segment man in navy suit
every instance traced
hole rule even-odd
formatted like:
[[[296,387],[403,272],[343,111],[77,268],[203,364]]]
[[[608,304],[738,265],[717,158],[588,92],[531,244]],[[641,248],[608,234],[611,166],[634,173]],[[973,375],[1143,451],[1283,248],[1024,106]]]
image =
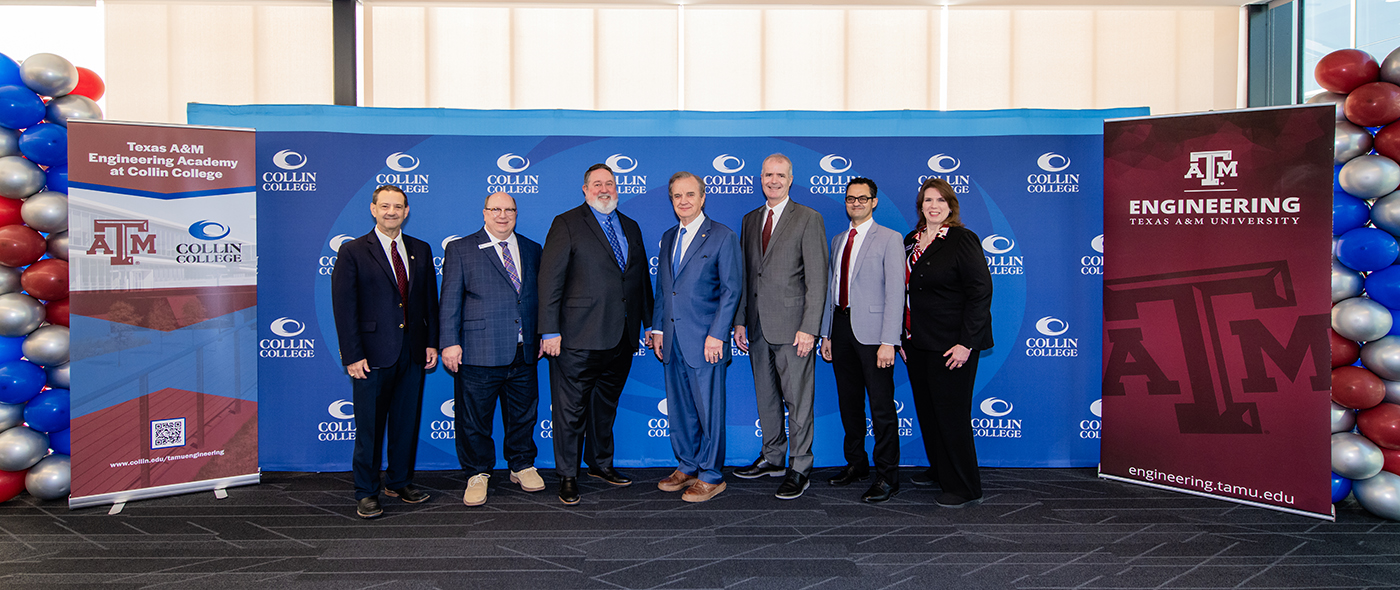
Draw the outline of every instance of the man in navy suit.
[[[358,516],[371,519],[383,514],[379,503],[381,451],[387,428],[388,468],[383,485],[386,494],[409,503],[425,502],[429,496],[412,486],[424,372],[437,364],[438,322],[437,282],[430,245],[401,233],[409,211],[406,195],[397,186],[385,185],[374,190],[370,210],[377,224],[370,233],[340,245],[332,273],[332,300],[341,360],[352,380],[356,435],[352,462]]]
[[[496,453],[492,434],[495,406],[500,399],[504,430],[504,454],[510,470],[510,480],[529,493],[544,490],[544,484],[533,464],[537,453],[533,437],[539,399],[536,360],[540,354],[536,329],[538,308],[537,275],[541,254],[541,245],[515,232],[518,205],[508,193],[495,193],[487,198],[483,208],[484,226],[478,232],[448,244],[445,250],[441,302],[441,355],[444,366],[456,374],[454,391],[455,439],[458,458],[468,482],[462,501],[470,507],[484,504]]]
[[[554,447],[561,502],[571,505],[580,501],[577,477],[581,457],[589,463],[588,474],[616,487],[630,485],[631,479],[614,469],[613,427],[618,402],[640,342],[642,326],[650,327],[653,305],[649,265],[638,223],[616,211],[618,200],[615,178],[607,164],[595,164],[586,171],[583,188],[585,203],[555,217],[544,246],[539,273],[539,331],[543,336],[540,348],[551,357],[550,370]]]
[[[668,186],[673,209],[680,223],[663,234],[660,245],[651,346],[664,366],[667,412],[672,445],[679,467],[657,485],[663,491],[685,490],[681,498],[688,502],[705,502],[726,488],[721,471],[725,456],[725,379],[730,358],[729,342],[733,321],[742,289],[742,256],[737,235],[729,228],[704,216],[705,188],[701,179],[684,170],[672,176]]]
[[[838,487],[866,479],[870,471],[865,448],[866,427],[865,412],[867,391],[871,410],[871,429],[875,437],[874,458],[877,477],[862,499],[870,503],[886,501],[898,491],[899,448],[897,414],[894,398],[893,367],[903,316],[905,258],[902,234],[873,222],[873,213],[878,203],[876,184],[869,179],[856,177],[848,182],[845,201],[850,224],[846,231],[838,234],[832,239],[829,291],[822,322],[820,354],[833,365],[844,437],[845,468],[828,482]]]

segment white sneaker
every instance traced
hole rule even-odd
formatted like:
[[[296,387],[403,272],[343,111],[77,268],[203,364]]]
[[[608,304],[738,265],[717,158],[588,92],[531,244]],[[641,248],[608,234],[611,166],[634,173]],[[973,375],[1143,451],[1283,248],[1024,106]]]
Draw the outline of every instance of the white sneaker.
[[[545,489],[545,485],[541,477],[538,473],[535,467],[530,467],[517,472],[513,471],[509,474],[511,483],[518,483],[523,491],[530,492],[537,492]]]
[[[468,506],[478,506],[485,503],[487,497],[488,483],[490,475],[486,473],[480,473],[473,476],[468,480],[467,487],[464,493],[463,500],[464,504]]]

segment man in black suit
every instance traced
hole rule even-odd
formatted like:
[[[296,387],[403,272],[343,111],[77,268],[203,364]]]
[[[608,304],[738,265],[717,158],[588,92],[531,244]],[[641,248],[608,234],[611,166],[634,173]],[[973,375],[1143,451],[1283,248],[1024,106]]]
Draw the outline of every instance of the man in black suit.
[[[548,232],[539,271],[539,331],[543,336],[541,348],[551,359],[549,368],[552,399],[553,437],[560,501],[572,505],[580,501],[576,477],[582,456],[589,464],[588,474],[618,487],[631,484],[631,479],[613,468],[613,427],[618,401],[641,341],[641,327],[650,327],[653,304],[649,265],[638,223],[616,211],[618,199],[614,175],[606,164],[595,164],[586,171],[583,189],[586,203],[557,216]]]
[[[383,485],[386,494],[409,503],[425,502],[429,496],[411,485],[416,450],[424,372],[437,364],[438,321],[437,282],[430,245],[401,233],[409,211],[406,195],[397,186],[385,185],[374,190],[370,210],[376,222],[374,231],[340,246],[332,273],[332,303],[342,362],[351,378],[357,435],[352,463],[358,516],[371,519],[383,514],[379,503],[381,450],[388,426],[388,468]]]

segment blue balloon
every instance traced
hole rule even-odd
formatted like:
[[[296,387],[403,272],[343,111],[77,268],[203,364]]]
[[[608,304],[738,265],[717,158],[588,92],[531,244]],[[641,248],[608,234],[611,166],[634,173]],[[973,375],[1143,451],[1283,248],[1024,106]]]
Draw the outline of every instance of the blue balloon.
[[[50,448],[56,453],[66,455],[71,455],[71,429],[60,430],[49,434]]]
[[[0,52],[0,86],[15,85],[24,86],[22,79],[19,72],[19,64],[4,54]]]
[[[21,135],[19,141],[19,147],[24,156],[35,163],[46,166],[63,165],[67,163],[67,150],[68,141],[66,128],[52,123],[43,123],[27,128]]]
[[[12,129],[23,129],[38,123],[42,120],[46,112],[46,106],[41,98],[31,90],[21,84],[0,86],[0,126]]]
[[[66,389],[51,389],[42,392],[31,399],[25,407],[24,416],[29,427],[37,431],[47,433],[68,430],[70,421],[70,391]]]
[[[1400,245],[1393,236],[1383,230],[1366,227],[1349,230],[1339,238],[1337,248],[1337,259],[1350,269],[1366,272],[1380,270],[1393,264],[1400,255]]]
[[[0,363],[0,403],[14,404],[27,402],[41,391],[47,380],[47,374],[43,368],[27,361],[19,360]]]
[[[1365,280],[1365,291],[1371,299],[1391,309],[1400,308],[1400,265],[1394,265],[1370,273]]]
[[[25,338],[23,335],[19,337],[0,337],[0,362],[5,362],[17,360],[23,357],[22,345]]]
[[[1334,504],[1343,500],[1351,493],[1353,484],[1352,480],[1345,478],[1332,472],[1332,486],[1331,499]]]
[[[1342,193],[1334,194],[1333,215],[1333,235],[1341,235],[1351,230],[1364,226],[1369,220],[1370,210],[1365,201]]]
[[[49,167],[46,172],[46,190],[67,193],[68,191],[68,165],[62,165]]]

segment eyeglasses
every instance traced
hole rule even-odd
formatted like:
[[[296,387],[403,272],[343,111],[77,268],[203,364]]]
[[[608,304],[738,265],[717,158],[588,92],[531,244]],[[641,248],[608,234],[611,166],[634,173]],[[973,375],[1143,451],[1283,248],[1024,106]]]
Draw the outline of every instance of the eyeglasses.
[[[854,204],[858,202],[863,205],[875,199],[877,197],[865,196],[854,197],[852,196],[847,196],[844,201],[848,204]]]
[[[516,208],[498,208],[484,208],[484,211],[492,215],[493,216],[497,216],[504,212],[508,216],[514,216],[517,212]]]

